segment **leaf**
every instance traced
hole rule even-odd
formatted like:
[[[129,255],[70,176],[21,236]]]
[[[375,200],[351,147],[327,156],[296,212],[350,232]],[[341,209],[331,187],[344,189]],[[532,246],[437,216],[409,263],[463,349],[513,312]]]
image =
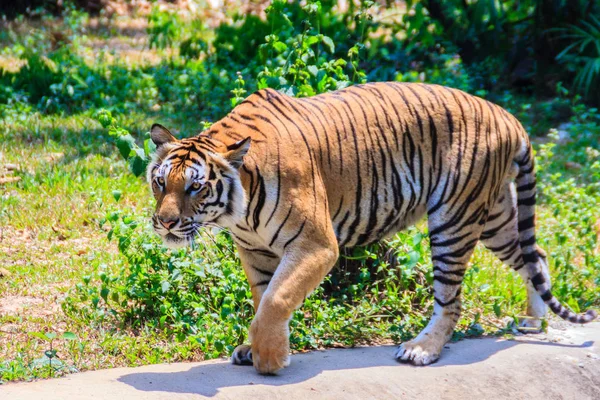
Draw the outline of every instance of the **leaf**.
[[[150,139],[146,139],[144,142],[144,152],[147,159],[152,153],[154,153],[156,150],[156,146],[152,140]]]
[[[295,96],[297,92],[297,88],[291,85],[290,86],[286,88],[282,88],[281,92],[284,94],[289,95],[287,96],[295,97]]]
[[[108,128],[111,125],[115,124],[115,120],[112,116],[112,115],[109,110],[104,109],[100,109],[97,113],[95,117],[98,121],[104,128]]]
[[[284,52],[287,48],[287,45],[284,43],[280,41],[276,41],[278,42],[273,43],[273,47],[276,51],[280,53]]]
[[[264,89],[269,87],[267,83],[267,79],[263,78],[262,78],[258,80],[257,89]]]
[[[110,292],[108,288],[104,287],[101,290],[100,295],[105,301],[105,302],[107,301],[107,297],[109,293]]]
[[[171,287],[171,284],[167,281],[163,281],[161,284],[161,289],[163,293],[164,293],[168,292]]]
[[[347,87],[352,83],[349,81],[345,81],[345,80],[343,81],[337,81],[336,84],[336,90],[339,90]]]
[[[493,310],[495,314],[497,317],[501,317],[502,314],[500,304],[496,301],[493,305]]]
[[[39,358],[32,361],[32,367],[37,368],[43,368],[47,367],[51,365],[55,370],[60,370],[64,368],[64,363],[60,360],[56,358],[49,358],[45,353],[45,355]]]
[[[264,61],[268,59],[269,53],[269,45],[267,44],[261,44],[259,47],[259,52],[260,60],[264,62]]]
[[[333,41],[330,37],[326,36],[323,36],[322,41],[323,45],[325,46],[329,53],[333,54],[335,51],[335,45]]]
[[[137,146],[134,139],[131,135],[125,135],[116,137],[116,144],[122,157],[127,160],[132,150]]]
[[[409,259],[407,265],[411,267],[411,268],[415,266],[419,261],[420,259],[420,254],[417,252],[413,250],[408,253]]]
[[[319,39],[319,37],[317,36],[310,36],[305,39],[305,44],[306,46],[310,46],[316,43],[318,43]]]
[[[51,359],[44,355],[44,356],[37,359],[34,359],[31,364],[33,368],[41,368],[46,367],[51,364]]]
[[[415,235],[414,235],[412,239],[413,241],[413,246],[418,246],[421,242],[423,240],[423,236],[420,232]]]
[[[57,336],[57,334],[53,332],[46,332],[45,335],[46,336],[48,340],[54,340]]]
[[[54,358],[56,356],[57,350],[46,350],[44,353],[46,357],[48,357],[50,359]]]
[[[62,338],[66,340],[77,340],[77,336],[73,333],[68,331],[63,333]]]
[[[47,341],[48,339],[45,334],[46,333],[40,332],[29,332],[28,334],[33,337],[36,337],[42,340]]]
[[[129,167],[132,172],[135,176],[139,176],[145,173],[148,162],[143,150],[139,148],[131,150],[134,155],[129,158]]]
[[[122,193],[120,190],[113,190],[112,193],[113,197],[117,203],[120,200]]]

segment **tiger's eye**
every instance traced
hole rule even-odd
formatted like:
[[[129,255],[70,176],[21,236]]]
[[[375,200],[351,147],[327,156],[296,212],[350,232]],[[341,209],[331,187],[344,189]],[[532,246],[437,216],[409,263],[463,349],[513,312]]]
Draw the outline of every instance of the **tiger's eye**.
[[[194,190],[195,191],[200,189],[201,187],[201,183],[199,182],[194,182],[191,186],[192,190]]]
[[[159,185],[164,186],[165,182],[164,178],[163,177],[159,177],[157,180],[159,184]]]

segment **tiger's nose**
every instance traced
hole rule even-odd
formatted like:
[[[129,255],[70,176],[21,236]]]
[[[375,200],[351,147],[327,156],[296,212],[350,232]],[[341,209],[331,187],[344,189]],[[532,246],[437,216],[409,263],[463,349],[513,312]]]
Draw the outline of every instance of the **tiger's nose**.
[[[166,228],[167,229],[169,229],[175,225],[176,225],[179,220],[179,218],[171,219],[164,219],[159,216],[158,219],[162,226]]]

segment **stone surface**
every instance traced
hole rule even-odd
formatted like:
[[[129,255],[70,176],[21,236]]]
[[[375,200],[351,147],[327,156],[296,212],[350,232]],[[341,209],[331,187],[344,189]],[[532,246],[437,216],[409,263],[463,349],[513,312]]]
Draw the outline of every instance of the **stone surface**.
[[[292,355],[292,365],[277,376],[260,376],[250,367],[234,366],[223,360],[95,371],[71,375],[65,378],[0,386],[0,399],[199,399],[203,398],[226,399],[245,399],[253,397],[261,399],[386,399],[390,398],[451,399],[600,399],[600,323],[596,322],[585,326],[562,325],[558,328],[551,328],[548,334],[519,336],[514,341],[495,338],[471,339],[448,345],[439,362],[428,367],[416,367],[398,363],[393,359],[394,347],[388,346],[328,350]]]

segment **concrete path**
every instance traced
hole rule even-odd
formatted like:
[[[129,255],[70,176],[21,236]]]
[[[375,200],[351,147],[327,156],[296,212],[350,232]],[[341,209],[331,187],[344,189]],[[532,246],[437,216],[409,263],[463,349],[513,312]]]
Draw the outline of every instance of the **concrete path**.
[[[291,366],[278,376],[260,376],[250,367],[233,366],[222,360],[106,370],[81,373],[58,379],[0,386],[0,399],[44,399],[110,399],[125,400],[148,399],[248,399],[253,397],[261,399],[406,399],[600,399],[600,322],[583,326],[569,326],[551,330],[548,334],[520,336],[514,341],[491,338],[465,340],[448,345],[439,362],[431,366],[421,367],[399,364],[392,358],[394,347],[388,346],[332,350],[293,355]]]

